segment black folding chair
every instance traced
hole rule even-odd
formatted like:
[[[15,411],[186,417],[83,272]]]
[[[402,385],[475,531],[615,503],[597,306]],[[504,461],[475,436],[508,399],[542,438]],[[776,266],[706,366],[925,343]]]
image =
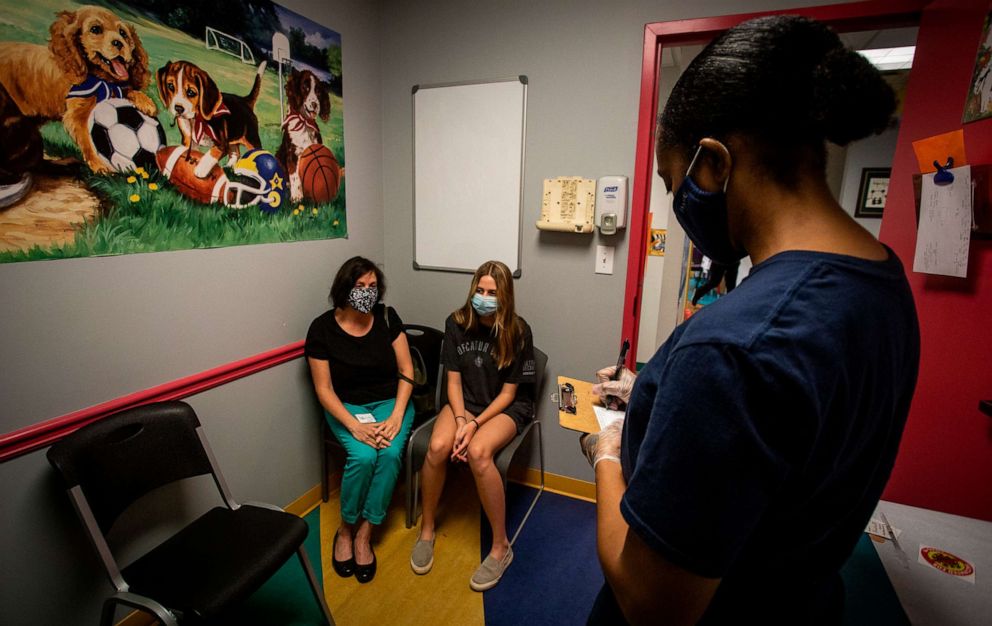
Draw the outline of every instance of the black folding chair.
[[[117,606],[122,605],[150,612],[166,626],[219,620],[253,593],[296,552],[327,625],[334,623],[303,546],[309,528],[303,520],[274,506],[258,503],[239,505],[231,495],[193,409],[184,402],[165,402],[136,407],[85,427],[52,446],[47,455],[51,464],[61,473],[71,499],[116,591],[104,602],[101,625],[113,625]],[[172,482],[210,474],[226,506],[216,506],[123,568],[119,566],[106,537],[123,512],[144,495]]]
[[[540,402],[544,393],[545,376],[548,358],[544,352],[535,347],[534,415],[532,420],[505,446],[494,456],[494,462],[501,476],[505,494],[509,468],[524,440],[532,433],[536,436],[539,449],[540,477],[540,485],[525,514],[510,541],[512,546],[545,488],[545,478],[543,440],[539,414]],[[408,444],[406,459],[407,489],[412,498],[408,498],[406,528],[412,527],[419,515],[418,507],[419,491],[419,473],[426,456],[436,416],[412,431]],[[437,407],[439,411],[446,403],[445,373],[442,367],[439,375]]]

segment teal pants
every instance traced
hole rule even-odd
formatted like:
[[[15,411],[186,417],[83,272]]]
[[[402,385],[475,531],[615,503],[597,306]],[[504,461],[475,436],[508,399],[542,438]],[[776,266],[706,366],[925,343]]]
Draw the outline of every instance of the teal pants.
[[[339,421],[325,411],[325,417],[332,431],[347,452],[347,458],[343,472],[340,496],[342,520],[353,525],[361,517],[374,524],[380,524],[385,516],[399,472],[404,446],[411,429],[414,413],[412,402],[408,402],[399,431],[388,447],[377,449],[355,439]],[[371,413],[377,422],[384,422],[390,415],[395,405],[395,399],[363,405],[343,404],[350,414]]]

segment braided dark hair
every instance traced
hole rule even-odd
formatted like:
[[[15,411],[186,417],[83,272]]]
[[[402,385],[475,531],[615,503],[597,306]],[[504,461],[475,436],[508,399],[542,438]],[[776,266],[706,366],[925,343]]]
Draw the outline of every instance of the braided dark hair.
[[[732,133],[744,135],[769,173],[788,186],[796,186],[803,167],[814,167],[822,173],[826,163],[825,139],[841,146],[887,128],[896,104],[894,93],[878,71],[861,55],[844,47],[837,35],[823,24],[804,17],[783,15],[753,19],[730,29],[713,41],[691,62],[677,82],[659,120],[658,148],[683,148],[689,157],[701,138],[708,136],[723,140]]]

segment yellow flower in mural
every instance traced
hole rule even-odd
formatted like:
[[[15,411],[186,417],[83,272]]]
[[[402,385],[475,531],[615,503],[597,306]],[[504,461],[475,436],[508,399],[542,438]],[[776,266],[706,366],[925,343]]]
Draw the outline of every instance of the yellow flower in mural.
[[[130,176],[126,179],[128,183],[135,183],[137,179],[136,178],[135,176]]]
[[[139,175],[144,175],[146,174],[146,170],[142,167],[138,167],[134,169],[134,172]]]
[[[129,199],[132,203],[137,202],[140,200],[140,196],[137,194],[132,194],[129,198]]]
[[[317,216],[319,212],[319,209],[316,207],[315,206],[312,210],[312,215]]]
[[[159,186],[155,183],[150,183],[148,186],[149,189],[155,191],[153,190],[158,190]]]
[[[335,219],[332,223],[333,226],[338,226],[340,222],[339,221],[338,219]]]

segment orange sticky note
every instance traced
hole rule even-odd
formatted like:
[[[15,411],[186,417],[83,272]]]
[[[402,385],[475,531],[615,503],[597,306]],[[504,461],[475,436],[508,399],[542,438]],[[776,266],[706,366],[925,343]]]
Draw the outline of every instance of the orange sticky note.
[[[954,131],[915,141],[912,144],[917,157],[920,170],[923,174],[935,172],[936,168],[932,163],[936,160],[943,166],[949,157],[953,157],[953,167],[967,165],[964,142],[963,129]]]

